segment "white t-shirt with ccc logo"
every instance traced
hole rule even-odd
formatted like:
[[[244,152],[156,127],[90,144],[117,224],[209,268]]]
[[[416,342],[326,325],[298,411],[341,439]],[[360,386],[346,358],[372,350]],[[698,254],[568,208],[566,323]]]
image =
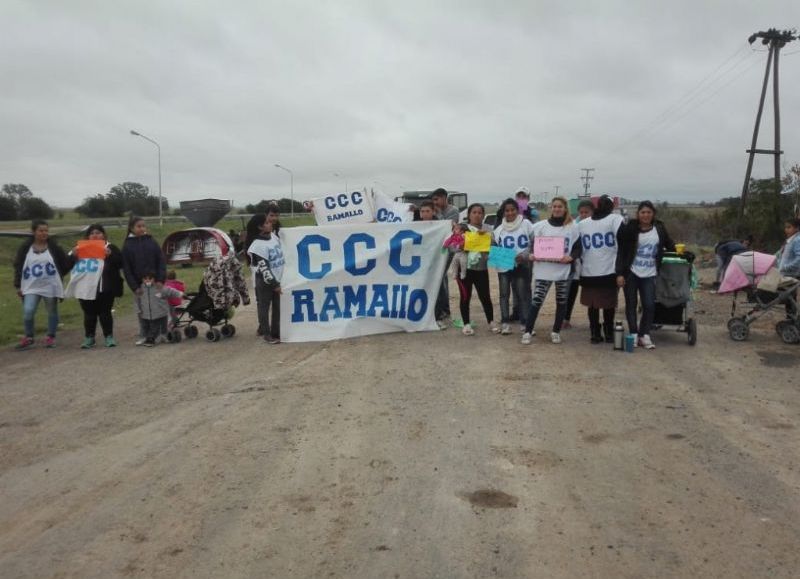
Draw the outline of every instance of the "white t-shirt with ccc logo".
[[[530,240],[533,233],[533,224],[526,219],[522,219],[517,227],[511,230],[504,228],[502,224],[495,229],[493,234],[494,239],[498,246],[514,250],[517,255],[530,250]]]
[[[618,214],[611,214],[601,219],[584,219],[578,224],[582,249],[582,277],[599,277],[614,274],[617,254],[617,233],[624,219]]]

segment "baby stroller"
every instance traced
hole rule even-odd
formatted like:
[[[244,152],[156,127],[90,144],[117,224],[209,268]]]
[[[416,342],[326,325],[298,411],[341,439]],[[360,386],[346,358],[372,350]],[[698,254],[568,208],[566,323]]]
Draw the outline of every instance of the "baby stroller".
[[[731,317],[727,324],[730,337],[735,341],[743,341],[748,338],[751,324],[756,320],[775,309],[785,309],[786,318],[776,323],[775,329],[785,344],[800,344],[800,319],[796,297],[800,281],[794,278],[785,278],[780,275],[775,264],[776,260],[772,255],[752,251],[735,255],[725,271],[718,293],[733,293]],[[743,315],[736,316],[737,304],[740,291],[746,296],[745,306],[748,311]]]
[[[679,253],[665,253],[656,280],[656,300],[653,324],[655,328],[660,328],[666,325],[675,326],[677,332],[686,332],[689,345],[694,346],[697,340],[697,326],[696,321],[693,317],[692,298],[693,280],[693,263],[695,256],[689,252]]]
[[[209,326],[205,334],[206,339],[211,342],[218,342],[222,337],[229,338],[235,336],[236,328],[230,322],[238,305],[249,303],[249,295],[242,273],[241,263],[231,254],[215,258],[206,270],[197,293],[185,294],[189,301],[176,308],[178,315],[168,335],[168,340],[175,342],[181,341],[182,334],[189,339],[196,338],[200,332],[195,324],[199,322]]]

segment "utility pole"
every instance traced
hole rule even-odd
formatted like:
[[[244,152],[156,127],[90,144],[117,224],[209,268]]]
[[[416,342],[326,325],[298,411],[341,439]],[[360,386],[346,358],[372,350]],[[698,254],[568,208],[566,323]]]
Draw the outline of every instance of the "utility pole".
[[[590,175],[596,170],[593,168],[582,168],[581,171],[585,173],[581,178],[582,181],[584,181],[584,197],[589,197],[589,193],[588,193],[590,185],[590,181],[594,179],[594,176]]]
[[[560,187],[559,185],[554,185],[554,189],[555,191],[554,195],[557,196],[558,196],[558,194]]]
[[[750,148],[746,151],[749,155],[741,197],[739,216],[740,220],[744,214],[750,183],[755,154],[763,154],[774,155],[774,179],[780,186],[780,157],[783,152],[780,148],[780,119],[779,96],[779,51],[788,43],[798,39],[795,30],[778,31],[774,27],[765,32],[762,31],[752,34],[747,41],[752,45],[756,39],[761,38],[762,45],[769,46],[769,49],[758,109]],[[756,148],[760,126],[770,73],[771,64],[773,69],[774,144],[774,150]]]

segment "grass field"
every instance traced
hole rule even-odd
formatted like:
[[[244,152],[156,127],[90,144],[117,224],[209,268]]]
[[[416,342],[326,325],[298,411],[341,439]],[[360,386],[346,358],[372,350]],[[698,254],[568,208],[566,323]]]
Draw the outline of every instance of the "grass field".
[[[13,261],[17,251],[23,240],[19,238],[0,237],[0,346],[8,345],[17,341],[22,337],[22,311],[21,302],[13,285]],[[77,299],[66,299],[59,306],[60,323],[59,330],[76,330],[82,327],[83,314]],[[176,269],[178,278],[183,280],[189,290],[196,290],[201,280],[203,271],[202,267],[180,267]],[[160,244],[169,233],[192,226],[184,222],[171,222],[160,226],[156,224],[148,225],[150,233]],[[133,304],[130,290],[126,287],[124,296],[115,303],[115,318],[119,319],[123,316],[133,316]],[[53,219],[48,222],[54,230],[68,226],[85,226],[93,221],[75,216],[66,212],[64,219]],[[46,326],[46,312],[42,304],[36,314],[35,332],[37,339],[44,338]],[[286,227],[315,224],[311,215],[300,215],[293,220],[289,217],[281,217],[281,223]],[[111,243],[121,248],[126,230],[121,227],[105,227]],[[243,230],[242,219],[224,219],[215,226],[225,231],[232,229]],[[67,251],[74,246],[79,234],[61,234],[56,237],[60,245]],[[5,222],[0,226],[0,230],[24,230],[29,228],[29,222]],[[105,224],[112,220],[104,220]],[[119,220],[124,223],[125,218]]]

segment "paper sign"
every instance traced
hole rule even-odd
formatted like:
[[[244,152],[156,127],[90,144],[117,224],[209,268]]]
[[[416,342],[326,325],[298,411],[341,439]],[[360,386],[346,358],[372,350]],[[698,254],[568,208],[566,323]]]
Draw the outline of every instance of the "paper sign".
[[[486,252],[490,251],[491,241],[491,235],[486,232],[481,232],[483,233],[469,231],[464,234],[464,251],[471,252]]]
[[[106,240],[79,240],[77,243],[77,256],[81,259],[105,259],[106,255]]]
[[[496,269],[502,272],[509,271],[515,268],[516,264],[516,251],[512,248],[508,248],[497,246],[491,246],[489,253],[488,266]]]
[[[347,223],[369,223],[374,221],[374,213],[371,201],[371,195],[358,191],[350,192],[313,199],[313,212],[318,225],[335,225]]]
[[[534,243],[533,252],[535,260],[546,260],[557,261],[562,259],[565,254],[565,238],[558,236],[540,236],[534,238]]]

